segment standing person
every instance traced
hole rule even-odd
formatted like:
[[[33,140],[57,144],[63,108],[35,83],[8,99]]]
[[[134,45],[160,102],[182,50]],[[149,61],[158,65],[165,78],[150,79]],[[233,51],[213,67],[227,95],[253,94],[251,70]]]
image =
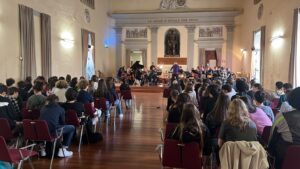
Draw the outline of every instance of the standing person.
[[[234,99],[230,104],[229,106],[228,113],[225,120],[222,124],[220,130],[218,143],[220,148],[223,144],[228,141],[257,141],[257,131],[255,123],[250,119],[247,107],[245,103],[240,99]]]
[[[108,77],[106,80],[106,84],[109,92],[112,97],[113,97],[111,101],[111,103],[115,105],[117,110],[117,112],[119,115],[119,117],[123,117],[122,109],[121,104],[121,102],[119,96],[116,91],[115,88],[114,79],[112,77]]]
[[[176,63],[178,62],[174,62],[173,66],[171,67],[170,71],[172,71],[172,80],[173,80],[177,79],[178,81],[178,77],[180,68],[178,64]]]
[[[29,97],[27,102],[27,106],[29,110],[39,110],[44,106],[46,98],[42,93],[43,89],[43,84],[44,86],[43,82],[39,81],[36,81],[33,87],[34,95],[33,95]]]
[[[59,129],[63,127],[63,147],[59,149],[58,154],[59,157],[69,157],[73,155],[73,151],[68,151],[67,149],[71,144],[71,142],[75,132],[75,127],[72,125],[65,125],[65,112],[63,108],[58,105],[58,97],[55,95],[51,95],[46,98],[46,104],[41,110],[41,114],[40,118],[41,120],[45,120],[47,122],[50,133],[56,135],[57,131],[57,129]]]

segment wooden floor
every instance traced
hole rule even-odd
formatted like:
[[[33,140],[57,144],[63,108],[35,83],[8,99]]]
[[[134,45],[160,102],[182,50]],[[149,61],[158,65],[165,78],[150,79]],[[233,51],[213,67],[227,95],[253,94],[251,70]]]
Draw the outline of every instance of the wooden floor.
[[[134,103],[131,111],[125,111],[123,119],[117,118],[114,122],[113,117],[108,125],[103,124],[102,131],[104,138],[103,142],[96,144],[83,145],[81,149],[81,153],[77,153],[77,145],[72,146],[71,149],[75,154],[69,158],[55,158],[53,169],[63,169],[68,168],[77,169],[81,168],[90,169],[156,169],[160,168],[160,163],[157,152],[154,151],[157,144],[161,143],[158,131],[163,125],[162,93],[134,93]],[[49,168],[50,159],[35,159],[33,163],[36,169],[45,169]],[[24,168],[30,168],[27,163]]]

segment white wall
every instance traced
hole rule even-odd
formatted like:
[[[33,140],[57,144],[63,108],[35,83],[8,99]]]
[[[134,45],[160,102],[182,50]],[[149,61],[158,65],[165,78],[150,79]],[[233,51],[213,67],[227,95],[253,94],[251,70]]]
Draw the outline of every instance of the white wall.
[[[111,19],[106,16],[110,8],[109,0],[96,0],[96,9],[94,10],[90,9],[79,1],[69,0],[58,0],[60,1],[50,0],[45,1],[37,0],[0,0],[0,39],[2,39],[0,43],[0,58],[3,64],[0,67],[0,82],[3,82],[7,77],[12,77],[19,79],[21,74],[19,57],[19,51],[18,4],[23,4],[37,11],[51,15],[52,29],[52,75],[63,76],[69,73],[73,76],[82,76],[81,28],[86,29],[96,33],[96,52],[95,65],[97,71],[99,69],[107,75],[112,75],[115,71],[114,33],[111,29],[114,23]],[[64,32],[69,33],[74,41],[74,45],[73,48],[67,49],[61,45],[61,37]],[[84,11],[87,7],[90,10],[91,19],[91,23],[86,23],[84,19]],[[104,48],[104,41],[109,41],[111,47],[107,48]]]
[[[265,89],[275,89],[275,82],[279,80],[286,82],[288,81],[289,63],[291,48],[292,25],[293,23],[293,13],[295,8],[300,7],[300,0],[290,0],[286,1],[278,0],[263,0],[262,2],[264,5],[264,11],[261,20],[257,20],[257,13],[259,5],[253,5],[253,1],[244,1],[244,14],[239,18],[240,26],[240,43],[240,48],[248,48],[249,55],[242,66],[245,67],[247,72],[250,73],[251,59],[251,53],[252,41],[253,32],[262,26],[266,26],[266,44],[264,62],[263,69],[264,67],[264,74],[263,78]],[[281,32],[285,37],[280,45],[274,46],[271,44],[270,39],[274,36]]]
[[[148,10],[154,10],[159,9],[161,1],[162,0],[110,0],[112,4],[112,11],[129,11]],[[215,9],[220,8],[239,8],[242,6],[243,0],[187,0],[187,6],[191,8],[211,8]]]

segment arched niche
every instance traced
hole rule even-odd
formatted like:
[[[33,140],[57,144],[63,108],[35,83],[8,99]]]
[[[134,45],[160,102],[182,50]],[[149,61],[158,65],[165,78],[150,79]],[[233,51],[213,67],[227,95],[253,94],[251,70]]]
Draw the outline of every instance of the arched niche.
[[[176,29],[174,28],[172,28],[168,30],[165,35],[165,57],[180,57],[180,32]]]

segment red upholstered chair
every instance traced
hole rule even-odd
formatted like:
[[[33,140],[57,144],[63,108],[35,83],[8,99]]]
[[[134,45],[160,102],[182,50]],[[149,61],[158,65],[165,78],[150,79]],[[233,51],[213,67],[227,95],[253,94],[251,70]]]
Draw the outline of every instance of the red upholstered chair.
[[[30,119],[30,114],[28,109],[27,108],[23,108],[25,109],[21,109],[23,110],[21,111],[23,119]]]
[[[30,110],[25,108],[25,109],[22,110],[22,113],[23,119],[28,119],[35,120],[39,119],[40,115],[40,110],[34,109],[35,110]]]
[[[202,169],[202,160],[200,156],[200,152],[199,144],[195,143],[189,143],[184,145],[182,153],[182,165],[184,169]]]
[[[36,156],[37,156],[37,152],[33,151],[34,144],[22,148],[16,149],[8,149],[5,140],[1,135],[0,138],[0,151],[1,149],[0,157],[0,161],[8,162],[9,163],[13,166],[14,164],[18,164],[18,169],[20,169],[21,168],[24,161],[28,160],[30,164],[31,168],[33,168],[32,162],[31,161],[31,157]]]
[[[163,167],[179,168],[190,169],[202,169],[202,160],[200,156],[201,151],[199,147],[199,144],[195,143],[191,143],[183,144],[176,140],[166,139],[164,142],[163,150],[162,163]]]
[[[33,142],[42,141],[52,142],[53,143],[52,146],[53,149],[52,154],[50,165],[50,169],[52,169],[52,165],[55,152],[55,148],[58,140],[59,139],[62,137],[63,128],[58,129],[56,135],[51,135],[49,130],[47,122],[43,120],[23,120],[23,126],[24,134],[24,138]]]
[[[12,141],[15,137],[12,132],[11,127],[10,129],[10,125],[7,119],[3,118],[0,118],[0,136],[5,137],[3,138],[7,141]],[[14,142],[15,148],[17,148],[19,140],[19,137],[17,137],[15,144]]]
[[[261,138],[262,136],[262,140],[264,143],[264,145],[267,145],[269,141],[269,139],[271,132],[272,126],[266,126],[265,128],[264,126],[263,132]]]
[[[289,146],[287,151],[285,157],[283,164],[282,169],[299,169],[300,155],[300,145],[292,145],[290,146]]]
[[[121,93],[121,97],[125,100],[131,100],[132,98],[131,90],[125,90],[127,91],[122,91]]]
[[[84,123],[80,123],[80,119],[78,118],[77,113],[75,110],[67,110],[65,114],[65,122],[66,124],[75,126],[76,128],[80,128],[80,134],[79,141],[78,152],[80,152],[82,140],[82,137],[85,124]]]
[[[94,104],[95,104],[95,108],[102,110],[102,111],[106,111],[108,109],[106,105],[106,98],[102,97],[100,98],[96,98]]]
[[[167,123],[166,128],[165,134],[165,138],[166,138],[171,135],[173,131],[174,131],[178,124],[174,123]]]
[[[101,123],[101,118],[100,120],[101,114],[98,114],[98,113],[95,108],[91,103],[85,103],[84,105],[85,115],[91,118],[95,118],[98,117],[99,125],[100,126],[101,126],[100,121]],[[96,124],[95,122],[94,131],[96,131],[97,122]]]
[[[179,168],[183,168],[182,163],[181,155],[182,147],[179,146],[179,141],[175,140],[167,139],[164,141],[163,150],[162,163],[163,167]]]
[[[163,91],[163,98],[169,98],[170,96],[170,91],[172,91],[168,88],[165,88]]]

